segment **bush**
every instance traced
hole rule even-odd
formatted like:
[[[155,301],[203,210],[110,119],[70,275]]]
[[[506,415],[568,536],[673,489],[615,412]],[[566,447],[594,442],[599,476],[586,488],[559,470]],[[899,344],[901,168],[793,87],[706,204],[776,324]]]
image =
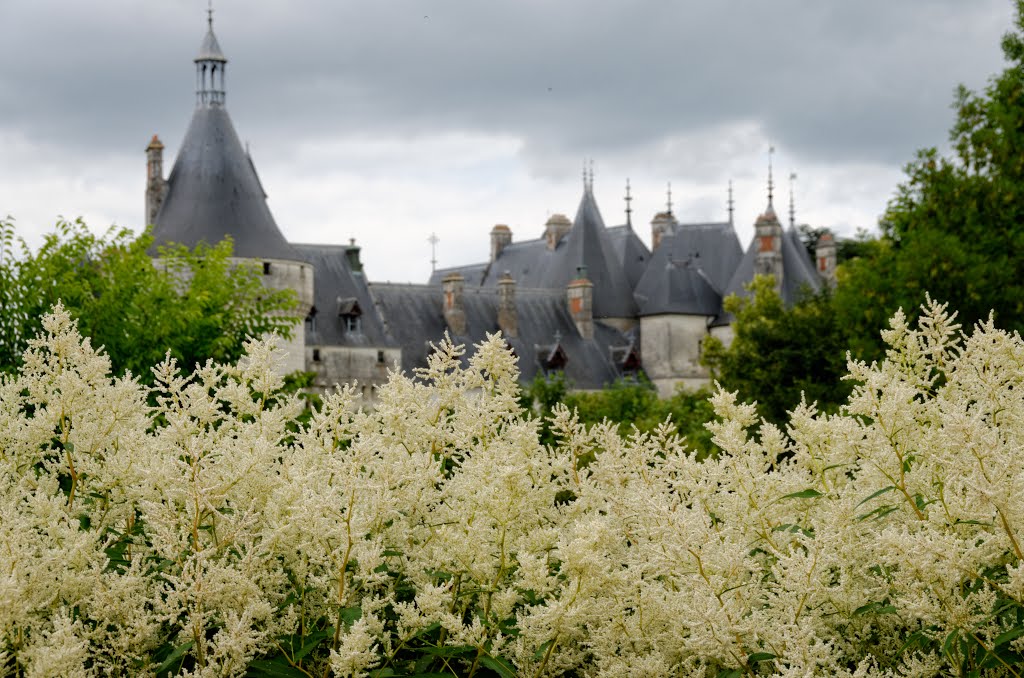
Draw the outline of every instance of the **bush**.
[[[621,438],[611,425],[582,426],[567,408],[557,407],[551,424],[555,445],[538,444],[538,423],[518,407],[515,362],[498,337],[481,344],[463,370],[459,348],[444,343],[416,378],[394,375],[373,412],[362,411],[351,388],[327,397],[305,427],[289,428],[302,407],[294,395],[281,394],[271,344],[252,342],[239,365],[207,365],[187,376],[169,359],[154,370],[154,408],[147,407],[148,391],[133,379],[110,379],[108,360],[80,338],[66,311],[58,306],[26,353],[20,374],[0,380],[0,673],[12,675],[478,675],[710,676],[769,675],[1018,675],[1024,666],[1024,568],[1021,550],[1024,496],[1024,342],[985,323],[964,337],[943,307],[929,302],[916,329],[897,313],[884,335],[890,348],[884,363],[849,365],[854,391],[839,414],[823,415],[802,404],[792,412],[784,433],[726,391],[712,396],[719,422],[708,425],[721,454],[699,461],[667,429]]]

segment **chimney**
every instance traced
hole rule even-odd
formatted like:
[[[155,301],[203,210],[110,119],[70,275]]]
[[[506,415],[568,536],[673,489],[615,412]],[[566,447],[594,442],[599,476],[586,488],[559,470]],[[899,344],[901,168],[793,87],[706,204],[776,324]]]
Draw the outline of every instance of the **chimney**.
[[[164,147],[155,133],[146,149],[147,163],[147,179],[145,201],[145,213],[146,225],[154,224],[161,205],[166,193],[166,183],[163,177],[162,166],[162,154]]]
[[[356,245],[355,238],[350,238],[350,242],[346,249],[345,254],[346,260],[350,270],[354,273],[362,273],[362,266],[360,258],[360,247]]]
[[[444,316],[451,334],[458,336],[466,335],[466,318],[463,295],[464,289],[464,277],[458,272],[449,274],[443,278],[442,285],[444,308]]]
[[[818,274],[827,285],[834,288],[836,284],[837,249],[833,235],[829,230],[825,230],[820,236],[816,245],[815,255]]]
[[[518,320],[515,299],[516,282],[506,270],[498,282],[498,296],[499,302],[497,319],[499,327],[506,337],[518,337]]]
[[[584,339],[592,339],[594,332],[592,303],[593,299],[593,285],[587,278],[586,267],[581,266],[577,268],[577,277],[567,285],[567,298],[569,310],[579,333]]]
[[[512,233],[509,227],[503,224],[496,224],[491,231],[491,248],[490,261],[493,262],[498,258],[504,248],[512,242]]]
[[[652,250],[657,249],[665,236],[675,234],[677,223],[671,212],[660,212],[655,215],[651,222],[652,240]]]
[[[572,228],[572,223],[564,214],[555,214],[550,217],[546,223],[545,236],[547,247],[550,251],[556,249],[558,244]]]

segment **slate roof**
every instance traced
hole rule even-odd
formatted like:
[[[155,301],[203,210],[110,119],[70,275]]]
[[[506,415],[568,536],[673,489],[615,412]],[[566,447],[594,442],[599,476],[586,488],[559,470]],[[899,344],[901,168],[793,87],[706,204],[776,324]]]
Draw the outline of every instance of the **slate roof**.
[[[225,108],[219,105],[197,106],[168,179],[166,196],[156,217],[154,228],[154,253],[157,246],[173,242],[193,247],[202,241],[213,246],[229,235],[234,239],[234,256],[261,259],[265,258],[299,261],[300,257],[292,246],[285,240],[266,203],[266,196],[250,158],[243,148]]]
[[[572,228],[553,250],[548,248],[545,238],[514,242],[504,247],[494,263],[447,268],[435,271],[430,278],[430,284],[439,284],[445,275],[458,271],[465,277],[467,288],[474,286],[494,287],[507,271],[521,288],[558,290],[561,295],[570,281],[577,279],[577,268],[585,268],[587,277],[593,284],[593,313],[595,318],[610,317],[635,317],[637,308],[632,295],[632,285],[622,266],[622,256],[637,256],[636,245],[647,251],[633,233],[636,243],[630,243],[626,233],[614,237],[621,238],[621,255],[603,221],[590,187],[584,191]]]
[[[294,247],[301,259],[311,264],[314,270],[314,307],[317,313],[311,331],[306,332],[306,344],[314,346],[395,346],[385,333],[384,326],[372,299],[363,272],[351,270],[348,258],[349,245],[295,244]],[[340,316],[342,311],[353,312],[357,307],[360,313],[360,332],[348,333]]]
[[[634,293],[642,316],[670,313],[716,316],[721,312],[722,294],[743,255],[738,238],[731,224],[727,222],[678,225],[674,233],[664,236],[651,256],[650,262]]]
[[[608,239],[613,251],[621,266],[631,289],[635,289],[646,268],[651,255],[650,251],[629,224],[607,228]]]
[[[212,18],[208,26],[208,30],[201,43],[198,56],[193,60],[197,62],[206,60],[215,61],[225,63],[228,62],[220,47],[212,27]]]
[[[817,293],[821,288],[821,280],[814,268],[805,248],[794,230],[783,230],[781,241],[781,250],[783,262],[783,279],[780,295],[785,304],[790,305],[796,302],[805,288]],[[745,286],[754,278],[754,264],[757,253],[756,233],[726,288],[723,298],[729,294],[748,295]],[[713,324],[719,326],[731,323],[733,319],[731,314],[723,313]]]
[[[562,370],[574,388],[593,389],[613,382],[621,375],[612,356],[612,348],[630,344],[631,337],[595,321],[594,340],[581,338],[568,312],[564,290],[521,289],[517,285],[516,294],[519,336],[505,338],[518,357],[522,381],[529,381],[541,370],[538,355],[550,354],[557,343],[564,351],[567,361]],[[407,372],[426,366],[431,342],[438,343],[448,328],[444,318],[442,295],[440,286],[370,282],[369,288],[379,315],[387,320],[385,327],[389,335],[402,349],[402,369]],[[463,295],[467,334],[451,337],[454,341],[468,346],[483,341],[487,333],[497,332],[498,297],[496,288],[465,287]]]

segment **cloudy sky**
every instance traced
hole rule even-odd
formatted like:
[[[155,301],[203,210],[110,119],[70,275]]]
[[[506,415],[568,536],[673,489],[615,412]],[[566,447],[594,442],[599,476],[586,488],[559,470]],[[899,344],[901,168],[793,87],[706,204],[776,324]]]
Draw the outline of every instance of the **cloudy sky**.
[[[728,180],[735,183],[736,224],[745,245],[764,202],[768,148],[774,144],[779,214],[786,211],[792,172],[798,221],[847,233],[874,225],[917,148],[945,145],[956,84],[979,89],[1003,66],[999,41],[1014,19],[1010,0],[772,0],[215,0],[215,32],[228,59],[227,104],[239,135],[248,142],[278,224],[294,242],[360,242],[371,279],[425,281],[430,271],[429,235],[436,232],[439,267],[486,259],[490,227],[506,222],[517,239],[538,237],[549,214],[576,212],[584,159],[593,159],[597,200],[609,225],[624,223],[624,182],[633,184],[634,226],[647,241],[651,215],[664,208],[667,182],[672,184],[674,211],[681,221],[724,220]],[[112,224],[139,229],[143,218],[146,144],[155,132],[165,142],[168,172],[194,108],[194,58],[206,28],[206,0],[0,0],[0,215],[14,216],[20,234],[35,245],[58,217],[84,217],[97,232]]]

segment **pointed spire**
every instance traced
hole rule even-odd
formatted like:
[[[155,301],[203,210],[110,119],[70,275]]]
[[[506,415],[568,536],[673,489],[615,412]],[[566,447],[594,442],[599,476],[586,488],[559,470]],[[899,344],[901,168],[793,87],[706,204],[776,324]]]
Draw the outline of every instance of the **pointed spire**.
[[[594,162],[592,157],[589,162],[589,178],[588,187],[591,192],[593,190],[594,176]]]
[[[797,178],[796,173],[790,173],[789,178],[789,220],[791,228],[795,228],[795,215],[794,192],[794,183]]]
[[[734,223],[734,210],[733,187],[733,183],[731,178],[728,183],[728,198],[727,202],[728,216],[728,223],[733,226]]]
[[[667,215],[673,215],[672,208],[673,205],[672,200],[672,194],[671,183],[670,180],[667,184]]]
[[[201,44],[198,56],[194,59],[196,69],[197,106],[223,106],[225,97],[225,71],[227,60],[222,51],[213,30],[213,9],[211,0],[207,10],[208,29]]]
[[[627,220],[627,226],[630,227],[632,226],[631,215],[632,212],[631,203],[633,199],[631,196],[630,185],[630,181],[628,177],[626,180],[626,193],[625,197],[626,209],[625,209]]]
[[[772,159],[775,149],[773,145],[769,147],[768,164],[768,204],[769,208],[773,208],[773,176]]]

